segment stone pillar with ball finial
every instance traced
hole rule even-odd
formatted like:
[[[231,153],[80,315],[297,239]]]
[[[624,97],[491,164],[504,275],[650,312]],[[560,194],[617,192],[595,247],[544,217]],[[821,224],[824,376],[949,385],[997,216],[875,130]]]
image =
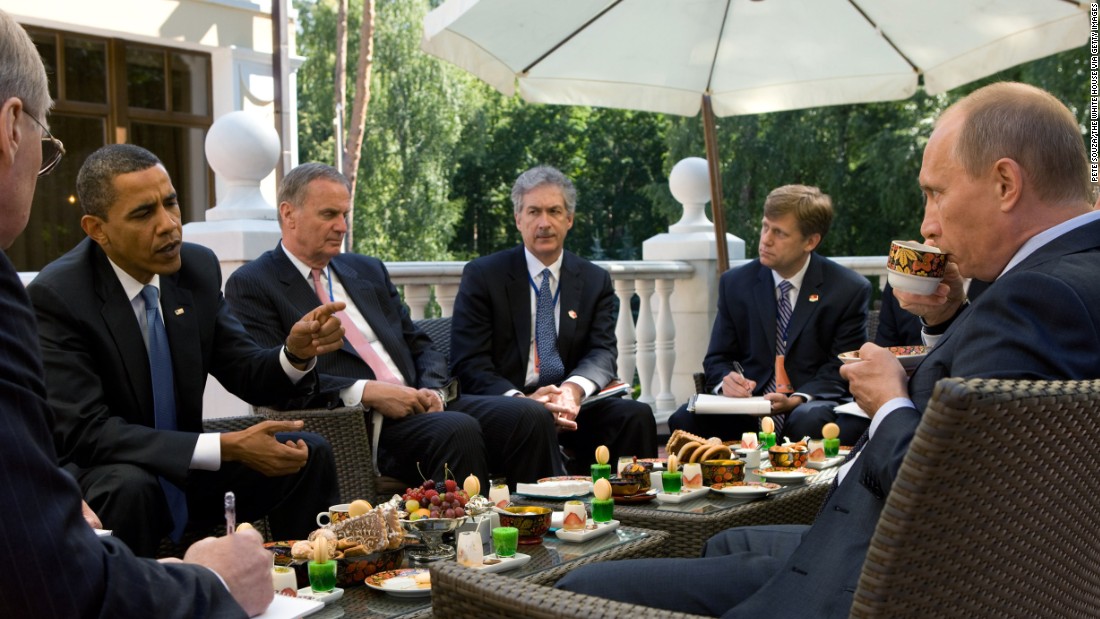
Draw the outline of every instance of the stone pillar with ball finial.
[[[261,114],[243,111],[234,111],[219,117],[210,128],[205,143],[206,158],[217,177],[218,204],[206,212],[206,221],[188,223],[183,228],[183,240],[209,247],[218,256],[222,270],[222,284],[239,267],[275,247],[281,237],[273,191],[269,190],[271,197],[265,197],[263,183],[271,176],[281,151],[279,137],[269,120]],[[250,406],[229,392],[214,378],[209,377],[204,395],[204,418],[235,416],[249,414]]]
[[[706,217],[705,208],[711,197],[707,159],[693,157],[680,160],[669,173],[669,185],[672,195],[683,207],[683,215],[679,221],[669,227],[669,232],[657,235],[643,242],[643,260],[671,260],[688,262],[695,268],[692,279],[677,279],[670,301],[675,329],[675,366],[672,379],[672,389],[678,402],[682,403],[695,391],[691,374],[702,371],[702,361],[706,351],[716,311],[718,293],[716,272],[717,250],[713,223]],[[745,255],[745,245],[742,239],[727,233],[726,240],[730,261],[742,260]]]

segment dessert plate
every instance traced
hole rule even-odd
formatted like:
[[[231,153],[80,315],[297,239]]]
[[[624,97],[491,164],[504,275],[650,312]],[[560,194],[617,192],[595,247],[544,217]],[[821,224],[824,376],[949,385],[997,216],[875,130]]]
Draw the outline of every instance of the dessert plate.
[[[487,573],[492,573],[506,571],[520,567],[531,560],[531,556],[523,553],[517,553],[511,557],[499,557],[495,554],[486,555],[481,566],[469,566],[473,569]]]
[[[681,492],[672,494],[661,492],[656,495],[656,499],[660,502],[665,503],[678,503],[704,496],[709,490],[708,486],[694,489],[683,489]]]
[[[753,473],[769,481],[780,483],[799,483],[816,474],[818,472],[811,469],[803,468],[770,468],[766,469],[753,469]]]
[[[918,345],[914,346],[899,346],[889,347],[887,350],[894,354],[904,369],[910,370],[916,367],[927,354],[927,347]],[[858,350],[839,354],[838,357],[845,363],[851,363],[861,361]]]
[[[842,464],[846,457],[846,455],[839,455],[820,461],[807,461],[805,466],[811,469],[815,469],[819,470],[836,466]]]
[[[608,533],[616,529],[620,526],[620,522],[616,520],[611,520],[607,522],[597,523],[589,519],[584,529],[580,530],[572,530],[558,529],[555,534],[560,539],[564,541],[575,542],[584,542]]]
[[[365,579],[365,584],[371,588],[398,597],[425,597],[431,594],[430,583],[419,583],[415,580],[416,576],[429,574],[429,570],[425,568],[406,568],[381,572],[372,575]]]
[[[297,590],[297,597],[301,599],[316,600],[322,602],[327,605],[342,598],[344,593],[344,589],[337,587],[330,591],[326,592],[314,592],[310,586],[306,586]]]
[[[622,496],[612,496],[613,499],[616,504],[632,504],[645,503],[651,501],[657,496],[657,491],[652,489],[643,493]]]
[[[730,482],[723,484],[713,484],[710,489],[725,495],[739,497],[756,497],[765,496],[781,487],[779,484],[766,482],[740,482]]]

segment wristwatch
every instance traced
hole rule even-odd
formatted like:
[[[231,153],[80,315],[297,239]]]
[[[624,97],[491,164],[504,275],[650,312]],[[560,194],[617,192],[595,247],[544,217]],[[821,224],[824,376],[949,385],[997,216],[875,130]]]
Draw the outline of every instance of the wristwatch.
[[[303,365],[308,363],[310,359],[304,359],[293,354],[288,347],[284,343],[283,352],[286,357],[292,364],[299,365]]]

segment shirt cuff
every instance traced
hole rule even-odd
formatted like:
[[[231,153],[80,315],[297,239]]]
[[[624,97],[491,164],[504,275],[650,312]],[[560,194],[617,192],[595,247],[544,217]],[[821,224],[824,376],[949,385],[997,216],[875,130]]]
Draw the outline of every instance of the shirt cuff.
[[[502,394],[507,397],[513,397],[520,396],[524,395],[522,391],[515,389],[511,389]]]
[[[798,396],[804,399],[806,403],[813,401],[814,397],[806,393],[798,392],[794,392],[788,397]]]
[[[215,471],[219,470],[221,465],[220,440],[220,433],[202,433],[198,437],[190,464],[190,469],[200,470]]]
[[[563,382],[570,382],[576,384],[581,387],[585,398],[589,397],[598,390],[598,386],[592,381],[582,376],[575,375],[568,378]]]
[[[312,371],[316,364],[316,357],[310,359],[305,370],[300,370],[295,367],[286,356],[285,348],[280,350],[279,356],[281,365],[286,375],[291,381],[295,385],[311,371]]]
[[[367,383],[367,379],[362,379],[356,381],[351,385],[340,390],[339,394],[344,406],[352,407],[362,403],[363,392]]]

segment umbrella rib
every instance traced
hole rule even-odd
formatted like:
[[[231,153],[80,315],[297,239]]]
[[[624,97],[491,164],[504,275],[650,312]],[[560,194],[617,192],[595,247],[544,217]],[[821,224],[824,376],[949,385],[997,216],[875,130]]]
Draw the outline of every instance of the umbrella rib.
[[[710,93],[712,81],[717,62],[717,58],[720,49],[725,26],[730,10],[730,6],[731,0],[727,0],[726,5],[726,9],[723,13],[723,19],[720,25],[716,43],[706,86],[705,93]]]
[[[608,12],[620,4],[624,0],[615,0],[615,1],[558,42],[552,47],[532,62],[522,70],[521,74],[526,74],[539,63],[584,30],[594,22],[601,18]]]
[[[920,70],[901,50],[891,39],[865,12],[858,4],[855,0],[848,0],[850,5],[864,18],[895,51],[913,70],[917,75],[921,74]]]

